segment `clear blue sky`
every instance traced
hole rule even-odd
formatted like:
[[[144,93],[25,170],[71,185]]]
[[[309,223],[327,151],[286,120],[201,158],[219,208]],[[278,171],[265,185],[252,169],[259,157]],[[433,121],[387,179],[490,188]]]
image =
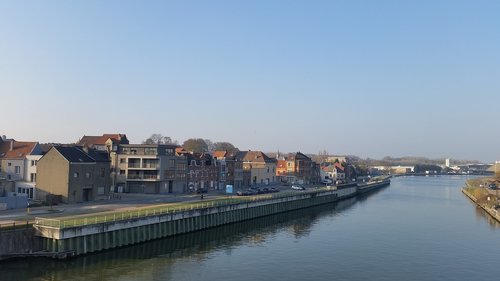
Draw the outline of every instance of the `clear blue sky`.
[[[241,149],[317,152],[324,149],[333,154],[354,154],[362,157],[407,156],[446,157],[487,161],[500,160],[500,1],[354,1],[6,1],[0,0],[0,57],[1,133],[19,140],[37,140],[41,142],[73,142],[83,135],[121,132],[137,143],[154,133],[161,133],[181,142],[191,136],[231,142]]]

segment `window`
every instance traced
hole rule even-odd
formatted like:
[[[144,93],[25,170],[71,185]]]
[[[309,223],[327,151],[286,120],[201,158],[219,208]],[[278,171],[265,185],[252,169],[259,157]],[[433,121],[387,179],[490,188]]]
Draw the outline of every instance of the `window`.
[[[32,182],[36,182],[36,173],[31,173],[30,176],[30,181]]]
[[[125,170],[121,170],[120,168],[119,173],[121,175],[125,175]]]
[[[105,168],[101,168],[100,171],[100,177],[103,177],[101,178],[105,177]]]
[[[15,166],[15,174],[20,174],[20,166]]]
[[[37,160],[31,160],[31,166],[36,166],[37,164]]]
[[[9,168],[12,164],[11,162],[8,162],[8,163]]]
[[[122,158],[120,159],[120,163],[123,163],[121,164],[126,163],[126,159],[125,158]]]
[[[91,178],[91,173],[90,172],[86,172],[85,176],[87,179]]]
[[[100,195],[104,195],[105,193],[105,188],[103,187],[98,187],[97,190],[97,194]]]
[[[74,178],[78,178],[79,177],[79,173],[77,172],[76,171],[73,175]]]

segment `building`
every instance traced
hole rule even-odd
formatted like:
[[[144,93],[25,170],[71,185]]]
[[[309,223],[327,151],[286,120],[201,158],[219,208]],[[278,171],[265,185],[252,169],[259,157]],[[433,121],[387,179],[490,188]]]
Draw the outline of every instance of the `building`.
[[[276,175],[281,177],[282,182],[292,183],[307,184],[316,183],[318,180],[315,174],[315,164],[310,157],[307,156],[300,152],[292,154],[287,155],[284,160],[278,160],[277,174]],[[282,166],[285,165],[285,167]]]
[[[349,160],[347,156],[328,156],[326,160],[324,162],[328,163],[332,163],[332,164],[336,162],[342,163],[346,162],[344,163],[350,162],[347,160]]]
[[[217,177],[218,185],[216,189],[220,189],[221,190],[225,189],[226,185],[231,185],[228,181],[229,170],[227,164],[226,157],[228,153],[227,151],[214,151],[213,155],[213,159],[216,161],[218,169],[217,170]]]
[[[147,193],[181,193],[187,191],[186,175],[187,165],[187,161],[185,155],[176,153],[177,145],[155,144],[120,144],[116,154],[116,192]]]
[[[346,174],[344,166],[337,162],[333,164],[323,165],[321,168],[320,173],[322,182],[327,182],[331,181],[333,183],[340,181],[340,182],[344,182],[346,179]]]
[[[110,164],[110,174],[109,176],[111,180],[111,193],[123,192],[123,186],[120,187],[120,192],[117,185],[118,167],[118,154],[119,146],[122,145],[129,144],[129,140],[127,138],[125,134],[120,134],[104,134],[101,136],[84,136],[78,141],[77,145],[94,149],[101,151],[105,151],[109,154]]]
[[[252,186],[276,184],[276,160],[269,157],[261,151],[246,151],[244,152],[239,152],[236,157],[238,160],[243,162],[243,181],[245,181],[245,170],[250,176],[250,183]],[[242,184],[246,185],[246,181]]]
[[[27,197],[33,199],[35,196],[36,188],[37,161],[42,157],[42,149],[38,142],[33,142],[17,141],[13,139],[7,139],[3,136],[0,145],[0,171],[4,173],[7,181],[11,181],[15,183],[9,186],[13,187],[9,194],[26,194]]]
[[[205,191],[219,189],[219,185],[218,178],[220,170],[216,160],[210,154],[206,153],[187,153],[183,155],[185,155],[187,159],[187,173],[186,175],[188,191],[192,192],[197,191]]]
[[[247,181],[244,181],[243,161],[242,161],[236,157],[239,152],[218,151],[214,151],[214,158],[218,161],[219,165],[220,175],[219,180],[219,184],[224,185],[231,185],[237,189],[250,186],[250,173],[246,173]]]
[[[54,196],[59,197],[62,202],[69,203],[90,201],[108,198],[110,189],[109,170],[110,165],[108,153],[99,150],[87,149],[77,146],[54,146],[42,157],[38,160],[37,169],[37,188],[36,199],[52,202]]]
[[[98,150],[111,152],[109,151],[117,151],[118,145],[123,144],[129,144],[129,140],[127,138],[125,134],[104,134],[101,136],[83,136],[77,143],[79,146],[92,148]]]

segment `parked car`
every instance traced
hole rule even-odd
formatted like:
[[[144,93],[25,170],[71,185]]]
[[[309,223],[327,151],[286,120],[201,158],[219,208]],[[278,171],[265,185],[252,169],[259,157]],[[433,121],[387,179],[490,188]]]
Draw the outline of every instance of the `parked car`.
[[[257,195],[258,193],[257,189],[249,188],[247,192],[250,193],[247,195]]]
[[[248,196],[251,194],[247,191],[239,191],[235,194],[238,196]]]
[[[196,193],[199,194],[207,193],[208,191],[208,190],[204,188],[200,188],[196,190]]]
[[[274,187],[271,187],[270,190],[271,193],[275,193],[280,191],[280,190]]]
[[[302,186],[298,185],[292,185],[291,189],[296,190],[304,190],[306,189]]]
[[[494,183],[492,183],[488,185],[488,188],[494,190],[498,189],[497,188],[497,185]]]

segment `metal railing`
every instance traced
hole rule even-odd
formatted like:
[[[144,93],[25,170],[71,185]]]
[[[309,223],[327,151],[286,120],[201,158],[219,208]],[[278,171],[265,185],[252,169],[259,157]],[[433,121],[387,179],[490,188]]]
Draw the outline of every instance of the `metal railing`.
[[[335,189],[324,187],[311,190],[299,191],[287,191],[276,193],[272,193],[250,196],[235,196],[228,198],[203,200],[194,202],[171,203],[167,205],[163,205],[143,208],[135,210],[114,212],[110,212],[79,216],[67,217],[55,219],[56,218],[45,218],[35,217],[35,226],[41,226],[52,227],[61,229],[65,228],[81,226],[104,223],[121,221],[152,216],[167,214],[172,214],[195,210],[239,204],[266,201],[283,198],[322,192]]]
[[[28,222],[30,221],[22,222],[18,221],[16,222],[0,224],[0,232],[5,231],[10,231],[20,229],[24,229],[32,227],[32,223]]]

